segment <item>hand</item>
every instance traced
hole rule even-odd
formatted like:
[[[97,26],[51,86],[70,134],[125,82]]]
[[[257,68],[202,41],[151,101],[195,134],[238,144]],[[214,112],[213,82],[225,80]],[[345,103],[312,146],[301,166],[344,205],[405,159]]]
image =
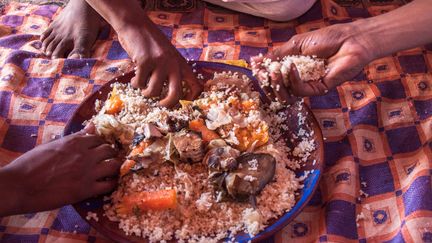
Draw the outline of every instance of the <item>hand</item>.
[[[131,82],[133,87],[143,88],[143,95],[147,97],[156,97],[161,95],[164,85],[166,85],[168,89],[166,97],[161,97],[160,105],[170,107],[178,103],[179,99],[192,99],[199,95],[202,89],[202,85],[197,80],[189,65],[168,40],[153,24],[144,27],[140,26],[130,25],[118,31],[119,40],[121,44],[125,49],[136,65],[136,75]],[[183,93],[183,80],[187,86],[188,91]]]
[[[39,146],[21,156],[0,170],[0,193],[2,200],[0,207],[0,216],[41,211],[56,208],[66,204],[75,203],[90,197],[110,192],[115,188],[118,181],[112,177],[118,175],[121,162],[116,158],[117,152],[99,137],[90,133],[94,133],[94,126],[89,126],[85,130]]]
[[[291,68],[289,75],[289,82],[284,84],[280,73],[269,73],[270,80],[274,87],[279,83],[281,88],[277,91],[273,90],[275,96],[284,101],[291,102],[293,99],[291,95],[300,96],[312,96],[325,94],[330,89],[352,78],[360,72],[364,66],[375,58],[373,53],[371,42],[352,24],[341,24],[327,27],[314,31],[293,36],[290,40],[277,49],[265,56],[256,56],[251,59],[252,67],[258,74],[262,73],[259,65],[265,57],[274,60],[289,55],[315,55],[319,58],[327,59],[328,71],[321,81],[306,81],[300,80],[298,73],[294,65]],[[262,79],[264,75],[258,75],[258,79]]]

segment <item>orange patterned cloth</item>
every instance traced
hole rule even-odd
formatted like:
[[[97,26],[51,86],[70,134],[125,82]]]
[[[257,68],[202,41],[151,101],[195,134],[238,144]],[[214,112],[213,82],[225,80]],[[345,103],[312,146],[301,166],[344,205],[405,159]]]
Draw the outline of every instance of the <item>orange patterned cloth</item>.
[[[320,97],[312,97],[306,100],[320,124],[325,138],[325,159],[326,167],[318,190],[306,209],[288,226],[269,241],[286,242],[432,242],[432,191],[431,187],[432,155],[431,149],[432,125],[432,45],[402,52],[377,60],[370,64],[354,79]],[[62,133],[65,123],[82,100],[109,80],[131,69],[130,61],[111,30],[107,27],[101,32],[95,45],[92,58],[80,60],[48,59],[41,55],[39,36],[61,9],[53,5],[40,6],[16,3],[12,3],[3,9],[0,19],[0,165],[5,165],[18,156],[38,144],[49,141]],[[178,7],[167,0],[148,0],[147,4],[148,14],[184,56],[189,59],[217,61],[242,59],[248,61],[250,56],[266,52],[282,44],[295,34],[309,31],[329,25],[382,14],[399,6],[403,0],[340,0],[340,5],[328,0],[320,0],[304,15],[294,21],[279,23],[229,11],[193,0],[182,0]],[[0,237],[2,242],[83,242],[108,241],[92,229],[69,205],[53,211],[9,217],[0,219]]]

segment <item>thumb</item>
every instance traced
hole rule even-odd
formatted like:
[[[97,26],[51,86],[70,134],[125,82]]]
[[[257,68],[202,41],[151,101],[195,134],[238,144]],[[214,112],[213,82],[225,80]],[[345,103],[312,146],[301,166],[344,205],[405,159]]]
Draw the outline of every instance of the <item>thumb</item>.
[[[293,95],[302,97],[307,96],[313,96],[325,94],[327,89],[326,85],[320,80],[316,81],[303,81],[300,77],[297,69],[295,65],[293,64],[292,63],[291,68],[289,74],[289,88],[290,88]]]
[[[89,122],[83,129],[82,132],[90,134],[95,134],[96,132],[96,128],[94,123],[93,122]]]
[[[352,60],[352,58],[348,56],[340,58],[330,60],[328,67],[328,72],[325,77],[323,81],[328,88],[331,89],[344,82],[350,80],[354,77],[363,69],[364,65],[357,60]]]

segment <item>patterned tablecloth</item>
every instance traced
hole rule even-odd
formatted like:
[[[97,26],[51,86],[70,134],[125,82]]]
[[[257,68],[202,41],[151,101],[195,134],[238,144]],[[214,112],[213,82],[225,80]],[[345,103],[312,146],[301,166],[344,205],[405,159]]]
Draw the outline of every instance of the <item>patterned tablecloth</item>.
[[[432,45],[406,51],[375,61],[367,66],[364,71],[350,82],[332,90],[326,96],[309,98],[308,102],[320,124],[325,138],[325,159],[326,167],[319,189],[307,208],[288,226],[271,240],[278,242],[327,242],[405,242],[432,242],[432,191],[431,187],[432,159],[431,144],[432,130]],[[80,60],[48,59],[41,55],[39,36],[61,9],[54,5],[41,6],[13,3],[4,8],[0,21],[0,165],[4,165],[36,145],[49,141],[60,134],[66,122],[83,98],[112,78],[130,69],[128,58],[112,31],[107,26],[100,34],[94,47],[93,58]],[[398,7],[403,1],[382,1],[374,0],[340,1],[341,5],[325,0],[316,3],[312,9],[295,21],[284,23],[269,22],[263,19],[227,11],[192,0],[183,0],[180,7],[172,6],[168,0],[147,1],[150,17],[186,58],[198,60],[249,59],[250,56],[266,52],[278,46],[295,34],[317,29],[329,25],[381,14]],[[78,216],[70,205],[53,211],[9,217],[0,219],[0,238],[2,242],[50,242],[107,241]]]

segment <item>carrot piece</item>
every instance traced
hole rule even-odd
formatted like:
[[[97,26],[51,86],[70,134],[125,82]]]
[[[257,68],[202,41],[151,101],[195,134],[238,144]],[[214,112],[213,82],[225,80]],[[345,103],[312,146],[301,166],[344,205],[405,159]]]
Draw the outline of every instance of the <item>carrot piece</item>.
[[[176,208],[177,204],[177,195],[176,190],[172,189],[167,189],[169,190],[149,191],[137,192],[132,194],[126,195],[122,198],[119,204],[116,208],[116,213],[123,215],[127,215],[138,211],[155,210],[161,210],[172,209]]]
[[[129,155],[130,156],[134,156],[139,154],[143,152],[145,148],[146,148],[152,143],[149,141],[141,141],[137,146],[133,148]]]
[[[136,165],[136,161],[128,159],[125,161],[124,161],[120,169],[120,176],[123,176],[127,174],[131,169],[132,168]]]
[[[123,106],[123,102],[122,101],[118,95],[112,95],[108,100],[108,105],[106,109],[106,113],[113,115],[118,113],[122,110]]]
[[[242,108],[246,111],[254,110],[258,109],[258,104],[256,102],[249,100],[244,100],[246,101],[242,101]]]
[[[203,120],[199,119],[195,119],[197,120],[193,120],[189,122],[189,128],[193,131],[200,132],[202,128],[204,125],[204,124]]]
[[[248,150],[255,142],[255,146],[258,147],[263,145],[267,143],[269,139],[268,126],[265,124],[261,124],[259,128],[259,129],[249,126],[245,128],[242,128],[236,129],[235,134],[239,142],[239,144],[235,147],[242,152]]]
[[[212,140],[220,138],[220,136],[215,132],[211,130],[206,127],[203,120],[201,119],[197,119],[189,122],[189,126],[190,130],[200,133],[204,141],[208,142]]]

